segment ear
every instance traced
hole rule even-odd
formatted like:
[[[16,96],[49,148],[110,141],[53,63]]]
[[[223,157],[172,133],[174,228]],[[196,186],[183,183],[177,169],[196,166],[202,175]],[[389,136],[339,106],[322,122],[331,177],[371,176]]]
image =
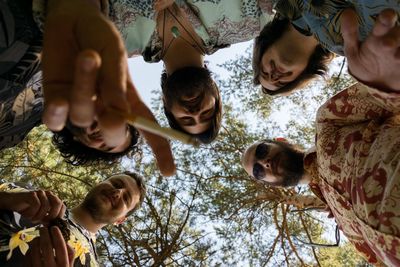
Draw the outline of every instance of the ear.
[[[117,221],[112,224],[115,225],[119,225],[125,222],[127,218],[125,216],[123,217],[122,218],[117,220]]]

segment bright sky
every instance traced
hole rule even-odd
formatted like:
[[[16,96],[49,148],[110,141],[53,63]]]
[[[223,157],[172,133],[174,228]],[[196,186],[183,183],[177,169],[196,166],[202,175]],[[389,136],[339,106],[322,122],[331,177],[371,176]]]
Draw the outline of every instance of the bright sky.
[[[141,96],[147,105],[150,106],[151,98],[152,97],[151,92],[153,89],[161,90],[160,85],[160,78],[163,67],[162,62],[156,63],[147,63],[143,61],[142,57],[136,57],[129,60],[129,65],[131,76],[133,79],[135,85],[140,93]],[[221,49],[212,55],[205,58],[209,62],[208,66],[211,71],[217,74],[222,78],[228,73],[222,68],[216,66],[228,60],[233,59],[238,55],[245,52],[246,48],[252,45],[252,41],[232,45],[230,48]]]

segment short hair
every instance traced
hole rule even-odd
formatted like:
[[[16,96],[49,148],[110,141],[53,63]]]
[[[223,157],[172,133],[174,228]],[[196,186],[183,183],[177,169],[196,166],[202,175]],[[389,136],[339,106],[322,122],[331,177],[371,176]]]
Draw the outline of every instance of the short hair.
[[[121,174],[124,174],[130,177],[135,180],[140,192],[139,202],[136,204],[134,208],[127,212],[126,216],[130,216],[131,215],[138,209],[139,209],[144,201],[146,194],[147,189],[146,188],[144,180],[144,178],[140,175],[136,173],[128,171],[125,171]]]
[[[222,102],[218,86],[212,78],[211,73],[206,67],[186,67],[178,70],[169,75],[164,71],[161,77],[161,85],[163,94],[164,112],[171,128],[181,131],[196,138],[201,142],[205,144],[211,143],[217,136],[221,127],[222,111]],[[170,110],[175,103],[185,106],[185,102],[180,99],[183,96],[192,93],[199,93],[199,99],[194,103],[190,103],[191,107],[199,105],[207,94],[212,95],[215,99],[215,111],[209,128],[205,131],[199,134],[191,134],[184,130],[179,124],[173,115]]]
[[[129,125],[129,130],[131,134],[131,143],[124,151],[116,153],[109,153],[105,152],[89,147],[74,139],[74,136],[70,130],[65,126],[61,131],[57,132],[53,132],[53,136],[52,141],[55,146],[59,151],[61,155],[67,163],[71,164],[75,166],[90,165],[103,162],[108,163],[114,163],[122,157],[122,156],[135,154],[138,150],[138,144],[139,134],[137,130],[133,127]]]
[[[302,73],[293,81],[287,84],[275,91],[269,90],[263,86],[262,89],[263,93],[270,95],[276,95],[291,92],[296,89],[307,84],[307,83],[318,76],[324,76],[328,69],[328,65],[334,57],[333,53],[327,50],[320,44],[318,44],[310,58],[306,67]],[[279,14],[274,17],[274,19],[265,26],[258,37],[256,37],[254,42],[252,63],[253,69],[253,82],[255,86],[260,85],[259,76],[260,78],[260,64],[265,51],[273,44],[282,37],[283,34],[288,30],[290,23],[289,19],[281,17]]]

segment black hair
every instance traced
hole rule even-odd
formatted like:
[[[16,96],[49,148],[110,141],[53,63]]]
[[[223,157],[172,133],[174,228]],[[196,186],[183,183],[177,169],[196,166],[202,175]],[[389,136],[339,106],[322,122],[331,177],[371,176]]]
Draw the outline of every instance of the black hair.
[[[123,156],[127,155],[131,155],[135,154],[138,150],[138,144],[139,134],[137,130],[133,127],[129,125],[129,130],[131,134],[131,140],[130,144],[124,151],[116,153],[109,153],[105,152],[92,148],[88,147],[80,142],[74,139],[74,136],[70,130],[65,126],[61,131],[57,132],[53,132],[53,136],[52,141],[55,146],[59,151],[61,155],[67,163],[69,163],[75,166],[90,165],[102,162],[109,163],[114,163]]]

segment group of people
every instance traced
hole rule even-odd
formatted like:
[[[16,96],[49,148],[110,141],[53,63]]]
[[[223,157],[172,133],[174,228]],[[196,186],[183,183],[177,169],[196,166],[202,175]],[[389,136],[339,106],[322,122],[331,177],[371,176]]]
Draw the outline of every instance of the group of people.
[[[326,73],[329,63],[336,54],[346,56],[350,72],[358,82],[330,99],[319,109],[316,119],[316,146],[305,152],[281,139],[264,139],[250,146],[242,156],[242,165],[248,174],[273,186],[291,186],[308,182],[312,191],[327,205],[343,233],[372,264],[400,265],[400,214],[398,210],[400,181],[398,150],[400,146],[397,136],[400,124],[398,120],[400,80],[400,2],[396,0],[379,1],[249,0],[46,0],[1,0],[0,55],[0,149],[16,145],[36,126],[43,123],[54,132],[53,142],[67,162],[76,165],[92,164],[101,161],[111,162],[136,150],[139,136],[143,136],[154,152],[161,174],[168,176],[175,172],[173,156],[168,140],[127,124],[121,113],[130,113],[155,121],[153,114],[142,101],[128,73],[127,56],[142,55],[146,62],[163,61],[165,68],[160,80],[165,114],[171,127],[194,137],[204,144],[211,143],[218,135],[222,118],[222,102],[218,87],[204,61],[204,57],[232,44],[254,39],[253,66],[255,85],[261,85],[263,93],[271,95],[283,95],[300,89],[312,79]],[[97,261],[92,237],[102,227],[110,223],[121,222],[145,197],[144,183],[138,174],[126,173],[113,176],[93,188],[79,207],[67,211],[60,200],[50,192],[40,191],[20,192],[11,183],[0,187],[0,208],[6,211],[0,217],[0,263],[21,267],[24,261],[36,266],[88,266]],[[70,250],[77,241],[86,244],[85,256],[77,255]]]

